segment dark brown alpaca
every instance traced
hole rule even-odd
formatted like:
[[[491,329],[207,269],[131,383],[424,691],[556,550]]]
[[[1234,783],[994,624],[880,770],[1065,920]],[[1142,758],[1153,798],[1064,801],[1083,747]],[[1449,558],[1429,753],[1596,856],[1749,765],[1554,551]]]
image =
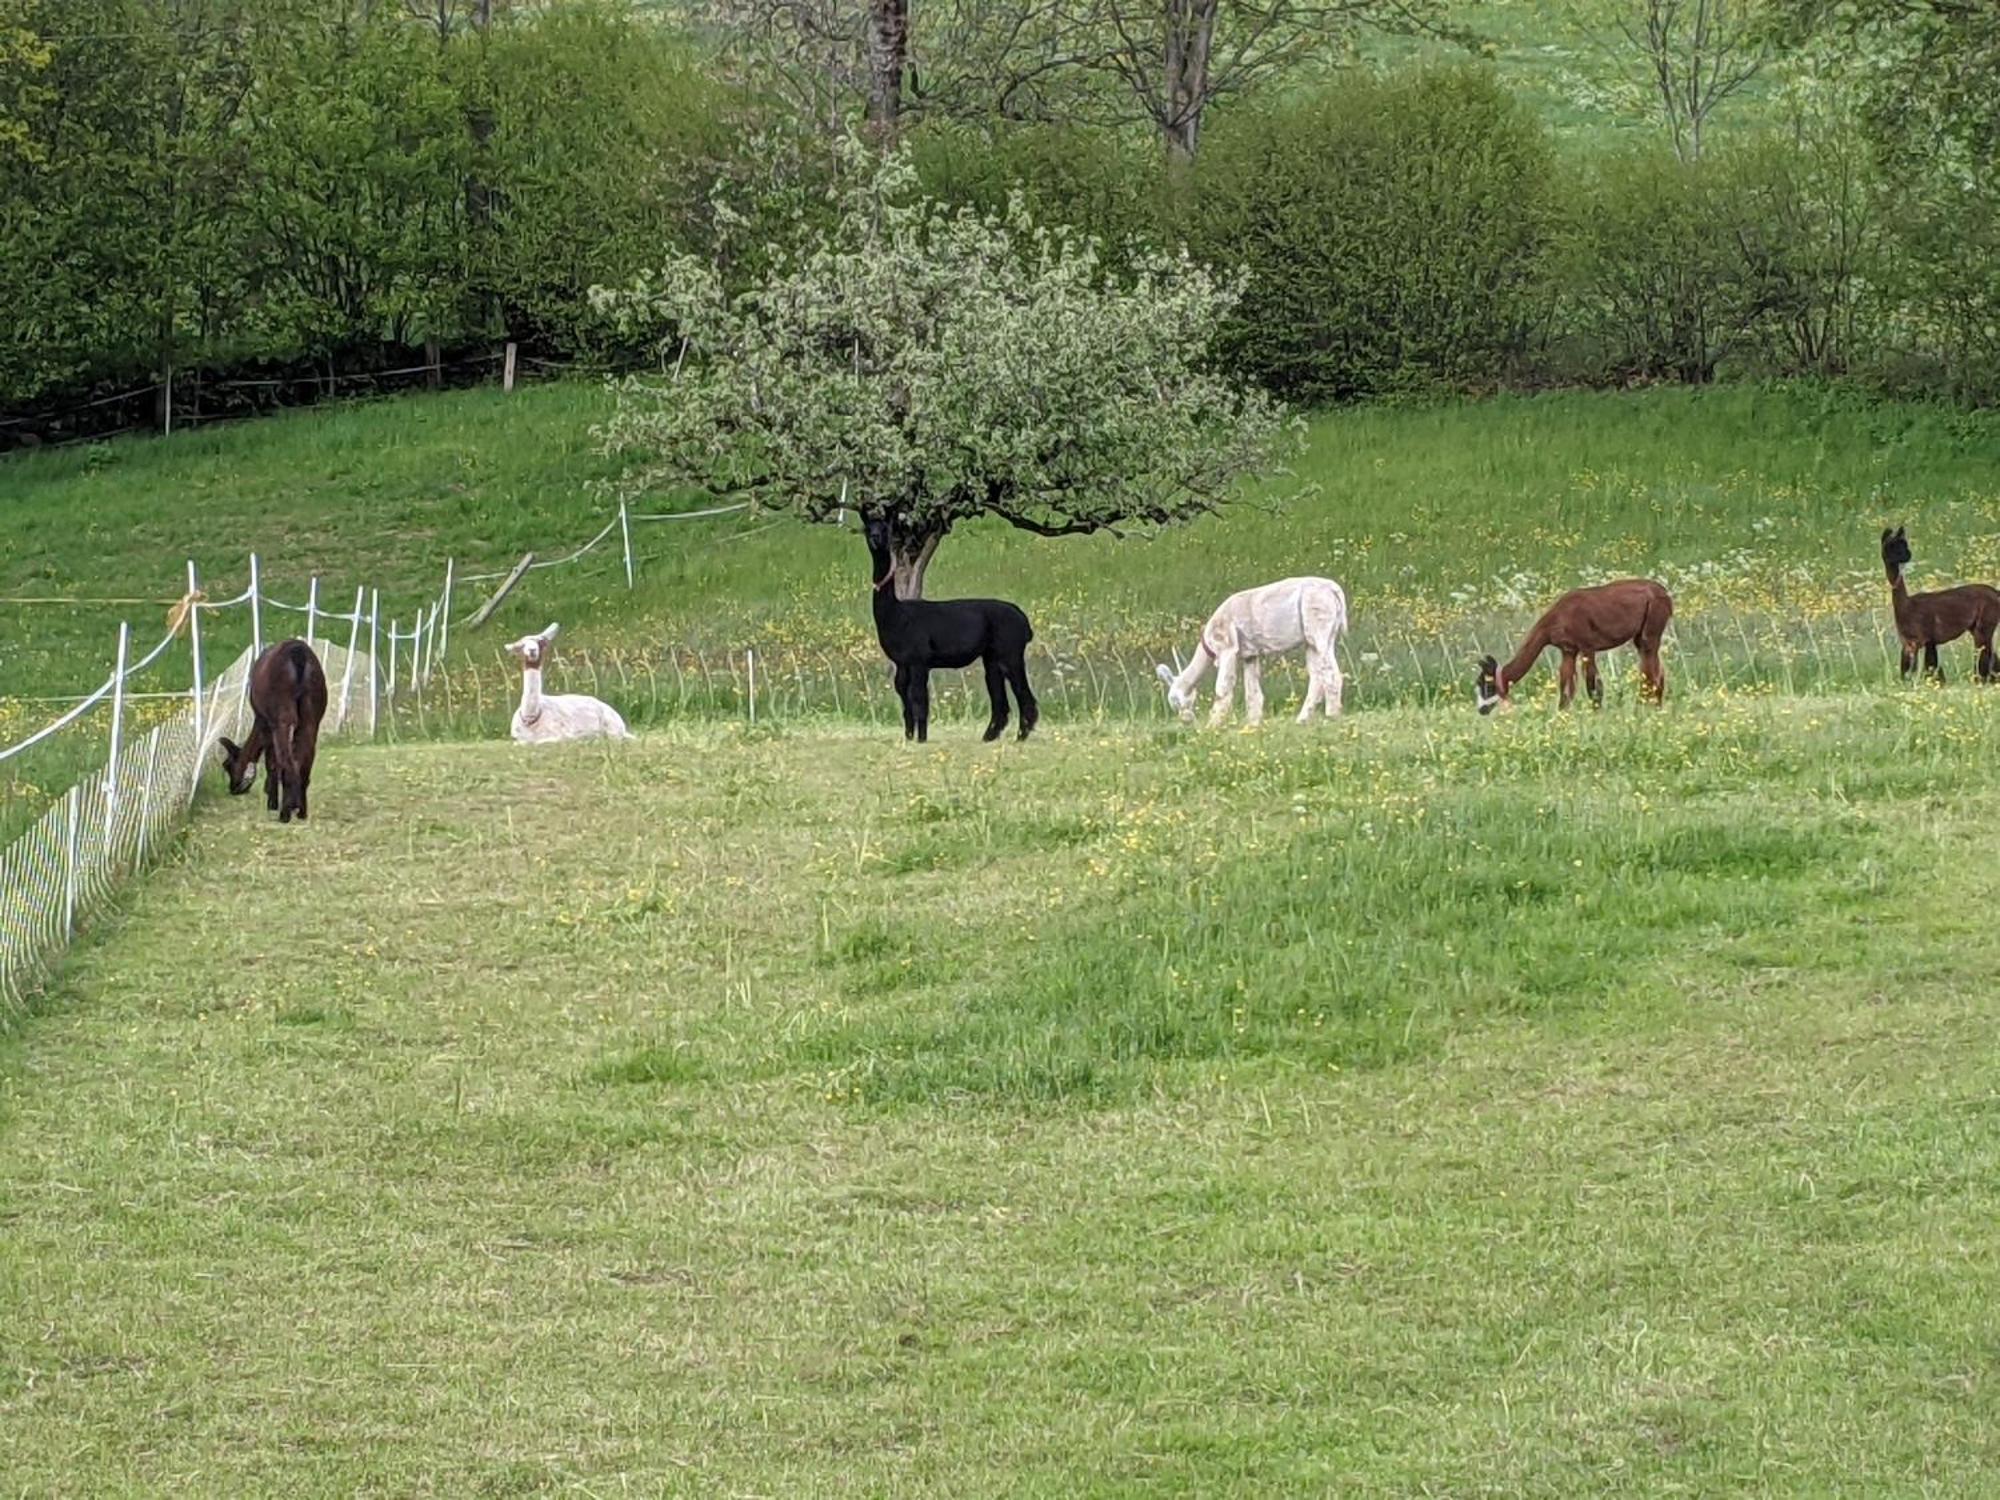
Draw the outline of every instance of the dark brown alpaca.
[[[1581,657],[1586,688],[1595,706],[1602,705],[1602,690],[1595,655],[1629,643],[1637,649],[1646,696],[1656,703],[1664,700],[1665,676],[1659,646],[1673,611],[1672,597],[1660,583],[1643,579],[1628,579],[1568,592],[1535,623],[1516,655],[1503,667],[1490,655],[1482,659],[1475,692],[1480,713],[1487,714],[1509,701],[1510,689],[1526,675],[1541,655],[1551,644],[1561,650],[1560,703],[1566,709],[1574,698],[1578,661]]]
[[[327,683],[320,660],[305,642],[293,638],[268,647],[251,666],[248,691],[254,728],[242,747],[223,737],[219,741],[232,795],[244,794],[254,785],[258,759],[268,756],[266,779],[267,808],[278,812],[280,823],[288,823],[295,812],[302,821],[308,817],[308,794],[320,724],[327,704]]]
[[[1978,646],[1977,675],[1983,683],[2000,679],[1994,644],[1996,624],[2000,624],[2000,591],[1986,585],[1972,584],[1912,595],[1907,590],[1903,571],[1913,557],[1903,527],[1882,532],[1882,555],[1891,588],[1895,623],[1902,643],[1901,672],[1906,678],[1914,668],[1921,651],[1926,674],[1942,682],[1937,647],[1970,632]]]

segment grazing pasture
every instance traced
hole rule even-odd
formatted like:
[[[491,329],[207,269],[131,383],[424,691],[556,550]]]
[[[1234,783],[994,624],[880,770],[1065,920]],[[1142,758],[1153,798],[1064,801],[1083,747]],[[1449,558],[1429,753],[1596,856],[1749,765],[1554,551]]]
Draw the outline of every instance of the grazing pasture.
[[[1232,512],[1158,539],[1048,543],[981,526],[946,541],[928,592],[1004,596],[1032,611],[1042,722],[1026,745],[972,739],[989,706],[975,679],[938,700],[968,731],[905,745],[869,611],[860,536],[757,519],[651,530],[631,592],[615,555],[533,575],[381,743],[321,756],[304,833],[208,787],[186,841],[86,937],[32,1017],[0,1040],[0,1472],[21,1491],[281,1493],[1281,1493],[1983,1493],[2000,1486],[1990,1354],[2000,1333],[2000,1183],[1997,691],[1900,684],[1879,532],[1903,522],[1924,539],[1911,587],[2000,577],[1995,419],[1743,388],[1347,411],[1315,420],[1300,468]],[[424,593],[443,555],[481,569],[574,544],[602,524],[586,388],[366,406],[14,462],[5,591],[172,595],[178,558],[270,553],[272,588],[297,598],[310,571]],[[1212,733],[1171,721],[1152,669],[1234,587],[1306,570],[1340,578],[1352,613],[1341,718]],[[1605,711],[1553,712],[1554,671],[1521,685],[1537,712],[1480,718],[1472,675],[1564,588],[1637,571],[1673,589],[1666,707],[1641,707],[1625,654],[1608,658]],[[636,743],[509,744],[521,677],[498,643],[562,618],[552,689],[586,686],[646,731]],[[0,640],[10,726],[35,694],[87,686],[116,612],[17,605]],[[748,645],[772,665],[758,724],[705,664]],[[1265,686],[1288,715],[1306,683],[1279,667]]]
[[[1677,692],[1667,706],[1481,719],[1472,710],[1389,709],[1247,733],[1046,722],[1027,746],[946,739],[922,749],[864,727],[666,729],[629,746],[344,745],[322,760],[308,837],[216,798],[176,860],[140,884],[0,1058],[0,1452],[22,1491],[281,1493],[1220,1493],[1984,1493],[2000,1482],[1989,1358],[2000,1329],[1996,866],[2000,695],[1966,689],[1825,697]]]

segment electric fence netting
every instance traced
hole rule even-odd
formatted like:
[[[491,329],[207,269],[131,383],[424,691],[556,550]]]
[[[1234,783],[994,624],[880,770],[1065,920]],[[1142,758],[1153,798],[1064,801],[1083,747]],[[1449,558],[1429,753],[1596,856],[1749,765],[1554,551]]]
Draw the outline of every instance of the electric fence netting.
[[[86,770],[0,849],[0,1030],[14,1021],[70,942],[132,874],[147,864],[191,810],[203,769],[221,737],[246,738],[250,719],[246,690],[249,667],[262,643],[264,609],[293,610],[307,615],[305,634],[323,661],[330,687],[323,734],[367,737],[375,731],[382,687],[373,652],[364,641],[375,623],[357,595],[355,608],[346,614],[319,609],[316,584],[307,605],[289,605],[262,594],[253,557],[250,587],[233,599],[217,602],[202,598],[190,563],[188,593],[174,609],[165,636],[141,657],[130,656],[130,625],[120,625],[116,663],[104,681],[41,728],[0,750],[0,767],[69,734],[87,741]],[[237,609],[249,615],[252,640],[212,676],[204,672],[204,620]],[[136,693],[131,684],[156,669],[183,638],[187,641],[188,687],[179,691]],[[163,704],[167,714],[144,713],[139,710]]]
[[[460,576],[448,560],[440,593],[418,605],[408,625],[382,615],[379,589],[358,587],[346,612],[325,607],[316,576],[303,603],[288,603],[264,591],[259,557],[250,555],[248,586],[233,598],[213,602],[202,594],[195,564],[187,564],[186,593],[170,614],[166,635],[140,658],[130,657],[130,624],[120,624],[115,665],[98,687],[69,699],[20,701],[68,703],[52,720],[0,750],[0,770],[31,752],[63,743],[88,743],[84,772],[0,848],[0,1031],[14,1021],[74,937],[190,813],[202,773],[221,738],[246,738],[250,720],[246,693],[250,665],[267,641],[282,638],[275,615],[302,616],[300,635],[319,653],[330,688],[322,735],[369,738],[392,725],[396,700],[414,699],[421,717],[424,688],[446,663],[453,625],[479,624],[503,595],[530,571],[575,565],[617,533],[628,588],[635,580],[634,524],[732,515],[750,508],[742,504],[634,517],[624,503],[581,547],[542,561],[529,554],[513,570]],[[218,674],[204,675],[203,622],[242,610],[251,639]],[[168,654],[185,638],[188,646],[186,688],[139,692],[134,683],[175,663]],[[453,616],[455,587],[505,579],[485,608]],[[26,602],[62,604],[74,601],[51,598]]]

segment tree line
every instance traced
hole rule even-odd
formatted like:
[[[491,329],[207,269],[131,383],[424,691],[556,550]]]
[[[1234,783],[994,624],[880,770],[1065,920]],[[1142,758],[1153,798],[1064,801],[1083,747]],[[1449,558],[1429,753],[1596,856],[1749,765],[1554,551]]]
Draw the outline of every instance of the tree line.
[[[1221,360],[1283,398],[1311,402],[1424,389],[1816,373],[1990,402],[2000,385],[2000,10],[1926,0],[1573,0],[1573,22],[1639,116],[1634,130],[1584,141],[1558,136],[1492,63],[1449,54],[1474,42],[1445,0],[683,0],[667,5],[611,0],[0,0],[0,413],[13,424],[133,384],[172,390],[196,413],[296,385],[433,362],[506,339],[550,357],[618,362],[647,352],[589,293],[685,256],[710,264],[722,289],[752,285],[835,210],[847,135],[901,148],[927,195],[995,214],[1020,192],[1036,218],[1099,238],[1103,275],[1125,274],[1162,246],[1248,276],[1216,343]],[[1429,61],[1393,68],[1356,61],[1356,40],[1392,28],[1430,42]]]

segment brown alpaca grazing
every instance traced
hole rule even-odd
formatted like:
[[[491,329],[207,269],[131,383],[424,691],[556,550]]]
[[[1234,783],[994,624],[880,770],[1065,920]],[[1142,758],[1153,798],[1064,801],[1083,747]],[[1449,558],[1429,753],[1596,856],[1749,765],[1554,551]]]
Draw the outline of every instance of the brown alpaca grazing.
[[[242,747],[224,737],[219,740],[231,795],[243,795],[254,785],[258,760],[268,755],[266,779],[267,809],[278,811],[280,823],[308,817],[308,793],[319,731],[329,693],[320,660],[304,640],[290,639],[267,648],[251,666],[248,691],[254,728]]]
[[[1503,667],[1490,655],[1482,659],[1476,686],[1476,704],[1483,715],[1509,704],[1510,689],[1526,676],[1542,653],[1552,644],[1561,651],[1560,704],[1566,709],[1574,698],[1578,660],[1582,662],[1585,684],[1594,705],[1601,707],[1603,695],[1595,655],[1629,643],[1637,649],[1644,685],[1643,694],[1657,704],[1664,699],[1665,676],[1660,657],[1660,643],[1673,611],[1672,597],[1660,583],[1644,579],[1628,579],[1572,591],[1562,596],[1534,625],[1516,655]]]
[[[1970,632],[1978,646],[1977,675],[1981,682],[2000,680],[2000,662],[1996,662],[1994,640],[1996,625],[2000,625],[2000,590],[1979,583],[1912,595],[1907,590],[1903,572],[1913,556],[1903,526],[1882,532],[1882,555],[1891,588],[1895,624],[1902,643],[1900,668],[1905,678],[1913,671],[1921,651],[1926,675],[1943,682],[1937,647]]]

